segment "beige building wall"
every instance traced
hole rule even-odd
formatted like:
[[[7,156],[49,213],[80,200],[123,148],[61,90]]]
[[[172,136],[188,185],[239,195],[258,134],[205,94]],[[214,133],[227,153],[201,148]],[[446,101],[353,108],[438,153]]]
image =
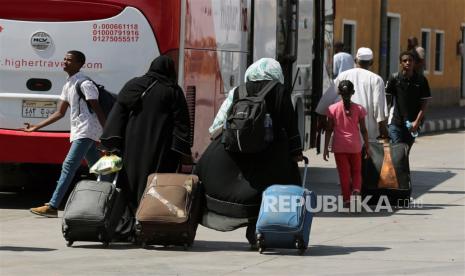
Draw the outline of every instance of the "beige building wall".
[[[416,36],[421,44],[421,33],[422,29],[430,30],[429,70],[425,75],[429,82],[433,95],[432,106],[457,105],[460,99],[461,57],[458,53],[457,48],[458,43],[461,39],[461,28],[465,23],[465,0],[387,0],[387,13],[398,14],[400,18],[400,51],[405,50],[407,46],[407,39],[411,36]],[[334,22],[334,41],[343,40],[343,22],[348,20],[356,22],[355,49],[363,46],[372,48],[374,52],[374,62],[373,71],[379,73],[380,29],[380,12],[381,0],[335,0],[336,14]],[[434,72],[435,63],[436,37],[437,30],[444,33],[444,66],[442,72]]]
[[[405,49],[407,45],[407,40],[409,36],[415,36],[421,40],[421,29],[431,29],[431,51],[428,57],[430,61],[430,69],[426,76],[427,77],[433,92],[433,105],[451,105],[460,101],[460,86],[461,58],[457,53],[457,43],[461,38],[460,27],[462,23],[465,23],[465,0],[445,0],[441,1],[431,0],[389,0],[388,11],[401,14],[401,49]],[[436,41],[436,31],[444,32],[444,70],[439,73],[434,72],[434,56]]]
[[[355,54],[357,49],[361,47],[367,47],[372,49],[374,54],[374,62],[373,67],[375,72],[379,72],[379,63],[380,19],[380,0],[335,0],[336,14],[334,21],[334,41],[343,41],[343,25],[345,21],[352,21],[356,22],[355,31]]]

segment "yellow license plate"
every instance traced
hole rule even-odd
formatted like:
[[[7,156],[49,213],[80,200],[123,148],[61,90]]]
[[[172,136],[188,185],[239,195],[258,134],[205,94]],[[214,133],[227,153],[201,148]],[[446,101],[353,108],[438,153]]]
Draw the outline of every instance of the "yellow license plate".
[[[55,112],[57,108],[57,102],[55,101],[47,101],[27,100],[23,100],[22,105],[22,117],[25,118],[48,118],[51,114]]]

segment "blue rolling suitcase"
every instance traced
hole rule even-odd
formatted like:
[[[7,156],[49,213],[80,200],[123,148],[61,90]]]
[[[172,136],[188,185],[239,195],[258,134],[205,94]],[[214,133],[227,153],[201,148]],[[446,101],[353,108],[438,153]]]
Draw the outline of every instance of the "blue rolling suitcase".
[[[308,159],[304,156],[305,166],[302,186],[292,185],[273,185],[267,188],[263,193],[259,216],[256,226],[257,244],[260,253],[269,248],[286,248],[290,249],[294,248],[298,249],[299,254],[303,254],[308,247],[309,237],[313,216],[311,209],[315,208],[316,202],[316,197],[314,193],[304,188],[308,167]]]

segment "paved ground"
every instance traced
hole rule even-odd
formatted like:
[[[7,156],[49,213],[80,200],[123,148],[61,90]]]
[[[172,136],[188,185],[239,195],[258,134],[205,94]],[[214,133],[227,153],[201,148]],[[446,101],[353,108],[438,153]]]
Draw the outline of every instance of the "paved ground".
[[[129,244],[112,244],[108,250],[97,244],[76,242],[74,248],[67,248],[60,232],[61,219],[48,219],[36,217],[30,214],[27,208],[47,199],[48,195],[30,195],[0,194],[0,275],[206,275],[302,275],[465,275],[465,156],[465,131],[419,137],[412,151],[411,160],[415,202],[422,205],[413,208],[373,214],[363,213],[358,215],[341,213],[319,214],[315,217],[310,239],[310,247],[304,256],[298,256],[294,250],[280,250],[267,252],[262,255],[249,250],[244,238],[244,229],[223,233],[200,227],[194,247],[188,251],[177,248],[162,248],[142,249]],[[324,163],[321,156],[309,151],[311,165],[307,186],[320,195],[338,194],[337,177],[333,160]]]

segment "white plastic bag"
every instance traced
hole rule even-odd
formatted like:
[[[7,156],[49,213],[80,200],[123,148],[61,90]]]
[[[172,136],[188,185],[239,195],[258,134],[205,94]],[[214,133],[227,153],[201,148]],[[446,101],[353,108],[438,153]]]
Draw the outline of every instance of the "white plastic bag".
[[[90,172],[96,174],[101,175],[105,175],[113,173],[118,171],[121,170],[123,164],[122,162],[122,158],[116,155],[106,155],[102,157],[90,168]]]

